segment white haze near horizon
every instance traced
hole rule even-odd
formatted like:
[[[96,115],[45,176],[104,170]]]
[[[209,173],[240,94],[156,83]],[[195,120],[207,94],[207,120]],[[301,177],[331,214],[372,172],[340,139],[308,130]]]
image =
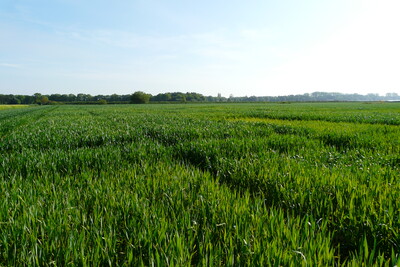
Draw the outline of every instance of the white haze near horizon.
[[[397,31],[400,24],[400,1],[390,0],[355,0],[319,1],[315,0],[297,1],[249,1],[245,3],[237,0],[228,3],[221,0],[194,2],[179,0],[164,1],[158,0],[115,1],[39,0],[3,0],[0,5],[0,94],[66,93],[109,94],[128,94],[138,90],[153,94],[168,92],[197,92],[205,95],[242,96],[272,96],[310,93],[315,91],[369,94],[400,93],[400,36]]]

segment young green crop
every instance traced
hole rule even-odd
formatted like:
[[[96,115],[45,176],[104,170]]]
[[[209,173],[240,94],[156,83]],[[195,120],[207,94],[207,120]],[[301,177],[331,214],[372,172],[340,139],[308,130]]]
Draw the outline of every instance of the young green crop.
[[[303,104],[214,104],[83,106],[52,106],[0,111],[0,265],[41,265],[180,266],[316,266],[344,265],[349,266],[392,266],[400,263],[399,175],[400,163],[400,105],[393,103],[375,104],[353,103]]]

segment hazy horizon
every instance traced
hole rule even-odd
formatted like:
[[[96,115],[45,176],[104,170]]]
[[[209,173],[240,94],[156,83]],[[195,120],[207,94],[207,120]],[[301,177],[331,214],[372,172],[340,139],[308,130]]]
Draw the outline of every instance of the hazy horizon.
[[[241,96],[277,96],[311,93],[316,91],[325,92],[368,94],[400,93],[400,38],[397,33],[400,22],[400,2],[393,0],[372,1],[354,0],[323,1],[311,0],[299,2],[293,1],[250,1],[245,3],[233,0],[228,4],[220,0],[214,1],[189,2],[180,0],[165,1],[149,0],[126,1],[122,0],[111,3],[107,1],[50,0],[5,0],[0,3],[0,94],[20,94],[31,95],[35,93],[50,94],[82,93],[94,95],[129,94],[139,90],[152,94],[168,92],[196,92],[204,95]]]

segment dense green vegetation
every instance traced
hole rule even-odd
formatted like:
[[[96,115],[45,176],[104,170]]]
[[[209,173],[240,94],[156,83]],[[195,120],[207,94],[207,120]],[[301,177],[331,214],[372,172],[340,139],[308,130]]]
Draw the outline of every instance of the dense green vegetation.
[[[371,104],[351,103],[295,104],[223,104],[60,106],[41,106],[0,111],[0,265],[90,265],[229,266],[335,266],[392,266],[400,264],[400,105],[396,103]]]
[[[89,94],[57,94],[43,95],[39,93],[32,95],[6,95],[0,94],[0,104],[38,104],[42,105],[55,104],[124,104],[131,103],[135,104],[152,102],[153,103],[176,103],[199,102],[317,102],[323,101],[327,102],[338,101],[400,101],[400,96],[396,93],[388,93],[383,96],[371,93],[366,95],[354,94],[349,94],[322,92],[307,93],[299,95],[273,96],[245,96],[235,97],[232,95],[227,98],[220,95],[216,96],[205,96],[201,94],[193,92],[188,92],[184,93],[180,92],[160,93],[156,95],[148,94],[137,90],[134,94],[120,95],[115,94],[109,95],[97,95],[93,96]]]

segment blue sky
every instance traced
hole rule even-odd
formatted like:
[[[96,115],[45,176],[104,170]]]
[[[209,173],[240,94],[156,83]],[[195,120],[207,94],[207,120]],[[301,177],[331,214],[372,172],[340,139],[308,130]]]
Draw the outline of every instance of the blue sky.
[[[38,92],[45,94],[58,93],[127,94],[140,90],[153,94],[178,91],[197,92],[207,95],[244,96],[286,95],[320,91],[358,93],[375,93],[400,92],[400,37],[398,33],[400,22],[400,3],[396,0],[342,0],[328,1],[314,0],[260,1],[256,0],[240,1],[205,0],[201,1],[119,0],[112,1],[68,0],[1,0],[0,5],[0,93],[31,94]]]

